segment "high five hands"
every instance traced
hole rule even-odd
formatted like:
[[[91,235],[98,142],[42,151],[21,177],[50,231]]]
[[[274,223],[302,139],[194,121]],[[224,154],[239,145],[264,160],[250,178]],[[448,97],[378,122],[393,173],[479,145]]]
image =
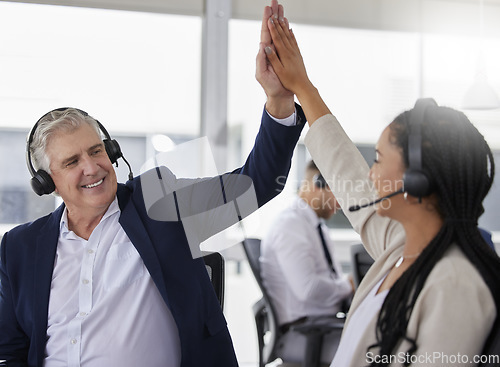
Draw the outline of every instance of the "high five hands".
[[[284,10],[282,5],[278,5],[277,0],[272,0],[271,6],[266,6],[263,14],[261,30],[261,41],[259,47],[259,51],[256,60],[256,78],[263,88],[267,96],[266,108],[269,113],[276,118],[284,118],[290,116],[295,110],[293,93],[284,88],[268,59],[265,52],[266,47],[274,48],[272,41],[271,34],[268,25],[268,21],[271,17],[275,19],[283,19],[288,25],[288,21],[284,17]]]
[[[308,87],[312,87],[307,75],[301,54],[293,32],[283,18],[269,17],[267,23],[274,47],[267,46],[264,51],[276,74],[285,88],[297,95],[298,99],[302,91]]]
[[[265,74],[269,80],[274,80],[268,84],[273,86],[272,91],[275,92],[279,91],[278,95],[282,97],[281,101],[286,100],[291,92],[293,102],[293,94],[296,95],[303,108],[310,125],[321,116],[331,113],[323,101],[318,91],[308,78],[306,70],[299,47],[293,32],[289,27],[288,20],[283,16],[284,12],[282,5],[278,5],[277,0],[272,0],[271,7],[265,7],[261,32],[261,41],[257,64],[261,71],[264,69],[264,64],[262,48],[264,47],[264,52],[267,57],[265,70]],[[268,95],[268,100],[267,109],[269,102],[269,96],[268,91],[260,79],[257,72],[257,78]],[[275,80],[277,75],[279,87]],[[268,107],[268,112],[277,117],[271,112]],[[289,102],[286,102],[287,107]]]

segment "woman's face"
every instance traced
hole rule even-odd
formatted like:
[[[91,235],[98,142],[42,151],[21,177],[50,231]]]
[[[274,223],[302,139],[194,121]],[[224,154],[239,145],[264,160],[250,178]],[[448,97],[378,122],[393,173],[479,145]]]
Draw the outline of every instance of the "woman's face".
[[[402,150],[390,141],[391,131],[389,127],[386,127],[379,139],[376,145],[376,159],[370,170],[369,177],[378,193],[379,198],[390,194],[397,191],[403,187],[403,176],[406,169],[403,162],[402,154]],[[397,195],[389,199],[384,200],[377,205],[377,213],[382,216],[387,216],[396,219],[395,216],[404,201],[402,195]]]

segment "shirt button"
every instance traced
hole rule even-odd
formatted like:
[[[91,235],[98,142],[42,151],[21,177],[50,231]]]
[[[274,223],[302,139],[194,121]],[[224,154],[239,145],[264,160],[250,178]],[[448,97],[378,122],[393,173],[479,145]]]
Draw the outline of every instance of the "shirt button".
[[[94,252],[94,251],[90,249],[86,252],[89,254],[93,254]]]
[[[80,314],[78,315],[82,316],[86,316],[86,313],[84,312],[80,312]]]
[[[84,284],[88,284],[89,282],[89,280],[85,279],[83,279],[82,282]]]
[[[75,343],[76,345],[77,341],[76,339],[72,339],[71,338],[70,343],[74,345]]]

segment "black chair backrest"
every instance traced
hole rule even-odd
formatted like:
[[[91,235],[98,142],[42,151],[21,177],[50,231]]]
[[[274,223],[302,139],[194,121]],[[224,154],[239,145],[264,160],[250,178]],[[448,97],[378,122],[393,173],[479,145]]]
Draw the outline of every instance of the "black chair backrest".
[[[222,309],[224,302],[225,268],[225,264],[223,256],[217,252],[213,252],[211,253],[204,253],[203,259],[212,284],[221,306]]]
[[[264,364],[270,362],[275,359],[275,352],[277,345],[277,341],[281,334],[277,319],[277,314],[265,287],[261,275],[261,268],[259,259],[261,252],[261,240],[256,238],[246,238],[242,243],[246,255],[251,269],[262,293],[267,313],[267,323],[270,333],[270,340],[267,341],[263,347],[263,354],[262,359]]]
[[[259,260],[261,252],[261,240],[256,238],[246,238],[243,242],[243,247],[246,255],[249,262],[250,267],[260,287],[262,288],[262,278],[260,272],[260,262]]]
[[[353,279],[355,286],[357,287],[363,278],[374,261],[368,253],[362,244],[355,244],[350,247],[351,255],[351,263],[352,267]]]

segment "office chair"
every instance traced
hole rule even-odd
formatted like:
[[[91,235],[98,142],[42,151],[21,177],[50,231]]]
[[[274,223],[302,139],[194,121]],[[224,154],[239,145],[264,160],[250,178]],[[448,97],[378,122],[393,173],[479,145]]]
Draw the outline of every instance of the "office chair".
[[[259,354],[259,367],[262,367],[280,357],[285,362],[295,362],[293,361],[288,361],[286,356],[280,354],[280,345],[289,333],[301,333],[306,339],[306,346],[302,363],[302,367],[315,367],[320,366],[320,360],[323,338],[327,334],[335,331],[340,334],[343,328],[345,320],[344,317],[328,316],[308,317],[304,322],[292,326],[286,331],[281,330],[279,325],[274,306],[263,284],[259,260],[261,249],[261,240],[254,238],[247,238],[242,243],[246,255],[255,278],[262,293],[263,297],[252,306],[257,331]]]
[[[353,244],[350,248],[353,279],[354,283],[357,288],[362,279],[374,261],[368,253],[362,244]]]
[[[216,294],[219,300],[222,309],[223,309],[224,299],[225,265],[224,259],[220,253],[216,252],[204,252],[203,260],[204,260],[207,271]]]

